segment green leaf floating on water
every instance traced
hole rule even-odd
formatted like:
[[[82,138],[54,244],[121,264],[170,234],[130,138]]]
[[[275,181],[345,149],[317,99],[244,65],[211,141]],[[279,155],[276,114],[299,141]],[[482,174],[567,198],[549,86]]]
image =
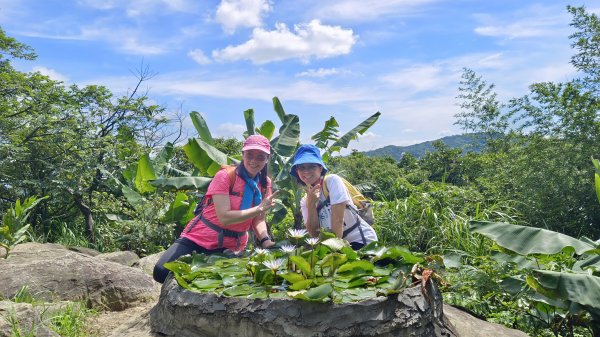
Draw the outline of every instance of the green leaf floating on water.
[[[402,290],[411,284],[406,282],[405,276],[415,261],[424,261],[402,247],[386,247],[378,243],[372,244],[357,252],[351,249],[345,241],[332,238],[314,246],[314,250],[297,249],[297,255],[274,250],[238,257],[219,255],[192,254],[180,257],[178,260],[165,264],[166,268],[172,271],[176,280],[181,287],[194,292],[210,292],[220,296],[241,297],[251,299],[298,299],[307,301],[343,303],[359,301]],[[285,256],[289,259],[289,263],[283,263],[276,269],[267,268],[264,261],[284,260]],[[375,266],[372,262],[384,258],[392,261],[384,266]]]
[[[294,295],[293,298],[301,299],[309,301],[323,302],[326,299],[332,294],[334,288],[330,283],[326,283],[315,288],[313,288],[305,292]]]

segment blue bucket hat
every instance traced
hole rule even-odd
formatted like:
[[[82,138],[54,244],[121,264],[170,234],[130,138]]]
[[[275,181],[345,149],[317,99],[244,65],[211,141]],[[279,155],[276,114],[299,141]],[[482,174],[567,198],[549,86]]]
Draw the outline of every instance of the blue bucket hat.
[[[306,163],[313,164],[318,164],[322,166],[322,175],[324,175],[328,170],[323,161],[321,156],[320,151],[317,147],[313,145],[308,144],[306,145],[302,145],[297,149],[293,159],[293,163],[290,174],[298,179],[297,172],[297,165]]]

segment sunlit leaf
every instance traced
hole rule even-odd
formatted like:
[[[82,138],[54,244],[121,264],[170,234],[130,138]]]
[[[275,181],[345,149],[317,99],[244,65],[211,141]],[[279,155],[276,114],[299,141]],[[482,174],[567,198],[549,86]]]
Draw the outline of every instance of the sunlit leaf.
[[[273,100],[273,106],[276,113],[282,123],[284,123],[286,114],[279,99],[277,97],[273,97],[272,102]]]
[[[255,124],[254,115],[254,111],[253,109],[249,109],[244,111],[244,117],[246,124],[246,128],[245,135],[246,137],[254,134]]]
[[[269,120],[267,120],[257,129],[258,133],[264,136],[268,139],[272,138],[276,127],[275,126],[273,122]]]
[[[305,280],[305,277],[301,274],[300,274],[293,272],[287,272],[289,273],[285,273],[279,274],[279,275],[290,283],[295,283],[299,281]]]
[[[306,280],[301,280],[293,283],[293,284],[289,286],[289,289],[294,290],[301,290],[309,288],[312,284],[314,282],[310,279]]]
[[[213,290],[223,286],[221,280],[211,279],[196,279],[190,283],[190,287],[202,290]]]
[[[311,275],[311,267],[308,261],[306,261],[303,257],[299,256],[289,256],[290,260],[306,275]]]
[[[228,296],[244,296],[252,294],[256,290],[250,285],[245,284],[247,285],[237,285],[232,287],[226,288],[223,291],[223,295]]]
[[[374,267],[375,266],[371,263],[367,261],[361,260],[356,260],[358,261],[354,261],[346,263],[339,267],[337,271],[338,273],[351,272],[357,270],[364,272],[368,272],[373,271]]]
[[[195,128],[198,133],[200,139],[206,143],[211,145],[215,143],[214,142],[210,130],[201,114],[195,111],[190,112],[190,117]]]
[[[537,254],[555,254],[561,251],[570,250],[575,252],[579,255],[592,251],[596,248],[588,243],[574,238],[564,234],[534,227],[529,227],[498,222],[473,221],[469,224],[472,232],[481,234],[493,240],[500,246],[522,255]]]

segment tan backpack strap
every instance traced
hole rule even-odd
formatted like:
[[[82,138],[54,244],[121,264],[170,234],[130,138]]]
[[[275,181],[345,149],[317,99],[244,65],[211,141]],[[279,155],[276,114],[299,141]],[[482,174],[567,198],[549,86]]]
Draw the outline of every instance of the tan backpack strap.
[[[329,175],[325,175],[323,178],[323,180],[322,187],[325,199],[327,199],[329,196],[329,194],[326,183],[326,179],[327,179]]]

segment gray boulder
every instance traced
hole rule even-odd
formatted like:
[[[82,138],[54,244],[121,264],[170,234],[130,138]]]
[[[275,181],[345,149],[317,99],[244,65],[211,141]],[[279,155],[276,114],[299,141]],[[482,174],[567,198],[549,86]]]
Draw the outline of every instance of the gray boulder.
[[[323,303],[315,303],[298,300],[279,299],[269,300],[258,300],[230,297],[221,297],[211,293],[197,293],[188,291],[180,287],[172,276],[164,282],[158,304],[150,311],[150,322],[153,332],[168,336],[188,337],[205,336],[367,336],[410,336],[414,337],[457,336],[443,321],[442,298],[436,286],[430,282],[427,290],[431,300],[427,299],[422,293],[420,287],[406,289],[403,293],[386,297],[379,297],[359,302],[343,304]]]
[[[95,256],[96,258],[121,264],[122,265],[130,267],[132,266],[140,260],[139,256],[135,253],[131,251],[116,251],[118,252],[105,253]]]
[[[0,296],[7,298],[12,298],[22,286],[27,286],[30,293],[37,299],[42,299],[50,302],[62,300],[79,301],[87,301],[88,306],[112,310],[121,310],[134,305],[149,298],[151,293],[156,291],[154,280],[139,269],[127,267],[114,262],[106,261],[68,250],[64,246],[52,244],[24,243],[16,246],[7,259],[0,259],[0,270],[9,271],[0,273]]]
[[[444,313],[446,318],[460,337],[527,337],[528,335],[521,331],[508,328],[502,325],[495,323],[491,323],[477,318],[463,311],[448,305],[444,305]]]
[[[67,249],[80,253],[91,256],[97,256],[101,254],[99,251],[90,248],[84,247],[73,246],[71,247],[67,247]]]
[[[154,267],[164,252],[165,251],[144,257],[138,260],[133,266],[134,267],[140,268],[143,272],[149,275],[152,275]]]

